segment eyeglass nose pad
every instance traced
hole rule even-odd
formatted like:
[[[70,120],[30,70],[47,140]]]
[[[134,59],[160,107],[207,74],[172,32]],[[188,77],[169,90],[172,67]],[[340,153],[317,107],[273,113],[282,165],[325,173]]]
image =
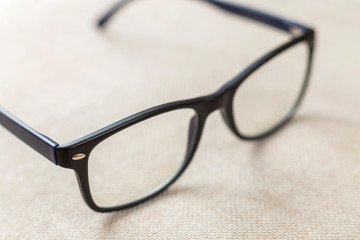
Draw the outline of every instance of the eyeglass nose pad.
[[[233,116],[233,113],[231,108],[224,108],[222,109],[221,110],[221,114],[226,124],[233,133],[237,135],[237,130],[235,126],[234,120],[232,116]]]
[[[196,131],[197,125],[197,117],[196,115],[192,117],[189,124],[188,138],[187,142],[188,142],[187,146],[187,150],[188,152],[191,148],[191,147],[194,143],[194,139]]]

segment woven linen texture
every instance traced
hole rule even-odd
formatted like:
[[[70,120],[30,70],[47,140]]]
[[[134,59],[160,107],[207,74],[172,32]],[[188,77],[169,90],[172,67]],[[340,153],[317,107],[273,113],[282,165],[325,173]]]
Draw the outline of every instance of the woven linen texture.
[[[268,138],[255,142],[248,142],[237,139],[227,128],[218,112],[209,116],[196,154],[190,166],[178,182],[160,196],[140,206],[116,213],[100,214],[89,209],[83,201],[73,172],[53,165],[1,128],[0,137],[0,239],[360,239],[360,233],[360,129],[360,84],[359,77],[360,36],[358,11],[360,2],[355,0],[318,2],[307,0],[288,1],[276,0],[267,2],[256,0],[243,3],[310,24],[318,30],[314,69],[309,90],[304,103],[295,118],[285,128]],[[166,102],[194,97],[211,93],[258,57],[287,40],[287,35],[271,28],[227,14],[198,1],[168,0],[137,1],[116,15],[105,31],[96,30],[95,21],[115,1],[45,1],[3,0],[0,9],[0,104],[34,128],[61,143],[66,143],[143,109]]]

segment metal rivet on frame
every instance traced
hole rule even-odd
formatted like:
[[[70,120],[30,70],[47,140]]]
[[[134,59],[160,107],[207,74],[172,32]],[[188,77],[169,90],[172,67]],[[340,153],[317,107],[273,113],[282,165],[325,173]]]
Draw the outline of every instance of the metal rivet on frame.
[[[289,31],[291,32],[289,33],[291,33],[296,37],[297,37],[303,34],[303,30],[301,28],[297,27],[291,27]]]
[[[81,153],[77,154],[72,157],[72,160],[81,160],[85,158],[87,156],[85,154]]]

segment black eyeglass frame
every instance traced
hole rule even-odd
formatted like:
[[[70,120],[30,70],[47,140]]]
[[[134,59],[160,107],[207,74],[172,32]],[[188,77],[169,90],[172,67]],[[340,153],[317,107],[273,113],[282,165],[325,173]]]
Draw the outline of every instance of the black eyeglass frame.
[[[215,0],[201,0],[228,12],[248,18],[263,23],[292,34],[293,38],[288,42],[273,50],[254,62],[214,93],[201,97],[159,105],[137,113],[69,143],[60,145],[56,142],[31,128],[4,109],[0,107],[0,124],[2,125],[21,140],[55,164],[75,171],[81,192],[84,199],[88,206],[92,209],[99,212],[106,212],[115,211],[131,207],[139,204],[157,195],[166,189],[179,178],[191,161],[198,145],[207,116],[212,112],[219,109],[227,125],[235,135],[244,140],[255,140],[263,138],[271,134],[280,128],[291,119],[301,102],[308,86],[312,63],[314,47],[314,30],[303,25],[248,8],[236,4]],[[89,184],[88,167],[88,161],[92,150],[102,141],[128,127],[157,115],[183,108],[189,108],[194,110],[196,114],[191,120],[195,129],[194,133],[190,140],[187,152],[182,166],[174,177],[154,191],[144,197],[124,205],[113,207],[101,207],[96,204],[92,197]],[[294,105],[283,120],[278,124],[268,131],[259,135],[250,137],[244,135],[237,129],[233,115],[233,98],[238,88],[246,79],[251,74],[263,65],[279,54],[296,45],[303,42],[306,43],[309,49],[308,60],[308,64],[303,85],[299,95]],[[98,27],[104,27],[108,20],[122,7],[130,1],[125,0],[114,6],[98,23]]]

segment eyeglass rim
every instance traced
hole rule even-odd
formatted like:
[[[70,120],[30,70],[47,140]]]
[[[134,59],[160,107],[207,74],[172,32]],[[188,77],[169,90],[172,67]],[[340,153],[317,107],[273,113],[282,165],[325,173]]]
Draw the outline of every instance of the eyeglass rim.
[[[256,61],[251,64],[240,73],[214,93],[205,96],[179,101],[171,102],[150,108],[132,115],[86,136],[67,144],[60,145],[57,149],[59,165],[66,168],[70,168],[75,171],[82,194],[85,201],[93,210],[101,212],[107,212],[120,210],[135,206],[148,200],[158,195],[174,183],[183,173],[191,161],[198,146],[207,116],[213,111],[220,108],[219,103],[215,102],[219,97],[223,98],[222,103],[226,107],[221,109],[223,115],[226,123],[235,135],[242,139],[249,140],[256,140],[266,137],[280,128],[288,122],[294,114],[304,96],[309,80],[313,51],[314,32],[310,31],[303,35],[293,39],[268,53]],[[184,164],[174,176],[174,177],[156,191],[144,197],[122,205],[110,207],[102,207],[97,205],[93,199],[90,188],[88,169],[88,163],[91,152],[97,145],[113,135],[133,125],[158,115],[184,108],[188,108],[192,109],[196,112],[198,124],[198,128],[195,135],[195,141],[191,147],[188,155],[184,160]],[[253,137],[247,137],[243,135],[238,131],[234,122],[232,110],[232,100],[236,91],[244,80],[264,64],[283,52],[301,42],[307,43],[309,47],[308,69],[306,75],[305,83],[301,92],[299,99],[287,117],[276,126],[263,134]],[[86,154],[85,158],[79,161],[72,160],[72,157],[80,153]]]

